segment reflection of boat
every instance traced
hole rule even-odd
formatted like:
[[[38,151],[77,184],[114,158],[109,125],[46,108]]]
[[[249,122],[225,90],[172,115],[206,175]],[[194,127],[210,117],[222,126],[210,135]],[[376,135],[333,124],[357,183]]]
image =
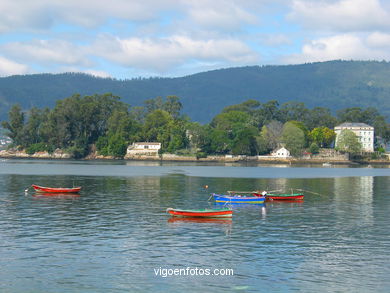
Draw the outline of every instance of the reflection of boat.
[[[302,193],[281,194],[269,193],[269,194],[267,193],[265,197],[266,197],[266,200],[282,200],[286,201],[297,200],[303,200],[304,198],[304,194]],[[260,193],[254,192],[253,195],[258,196],[262,196],[262,194]]]
[[[304,200],[280,200],[282,201],[274,200],[276,201],[271,200],[272,203],[272,204],[283,203],[283,204],[286,203],[300,204],[304,203]],[[268,207],[271,203],[267,203],[267,205]]]
[[[196,217],[172,217],[168,219],[168,223],[186,222],[201,223],[209,223],[228,224],[232,224],[232,219],[230,218],[214,218]]]
[[[242,203],[234,204],[234,206],[230,206],[235,210],[241,208],[246,208],[244,209],[251,208],[258,210],[259,207],[266,207],[266,205],[265,201],[262,203],[255,203],[257,204],[251,203]],[[214,202],[215,206],[223,206],[230,205],[230,202]]]
[[[32,186],[36,192],[49,193],[76,193],[80,192],[81,188],[82,187],[64,188],[60,188],[46,187],[35,185],[33,184]]]
[[[36,198],[73,198],[80,197],[80,194],[76,193],[50,193],[41,192],[31,195]]]
[[[257,196],[249,195],[251,196],[241,195],[224,195],[216,194],[212,194],[217,203],[221,203],[242,204],[263,204],[265,200],[265,197],[261,196]]]
[[[233,212],[232,210],[228,208],[214,209],[209,209],[189,210],[185,210],[169,208],[165,211],[173,216],[178,217],[189,217],[216,218],[221,218],[232,217]]]

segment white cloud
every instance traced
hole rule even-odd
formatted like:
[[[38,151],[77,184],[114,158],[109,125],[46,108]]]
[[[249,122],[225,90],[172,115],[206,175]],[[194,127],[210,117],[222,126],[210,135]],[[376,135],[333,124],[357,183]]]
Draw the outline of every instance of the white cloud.
[[[111,0],[66,0],[1,0],[0,5],[0,23],[2,63],[11,62],[14,72],[24,73],[30,68],[41,71],[56,72],[65,69],[85,72],[105,77],[108,71],[114,76],[119,72],[135,76],[145,73],[149,75],[170,75],[177,72],[195,72],[212,68],[258,64],[262,55],[264,63],[284,61],[295,63],[341,59],[390,59],[390,2],[386,0],[163,0]],[[297,52],[301,46],[301,51],[293,56],[291,52]]]
[[[285,60],[288,63],[297,63],[334,60],[340,59],[345,60],[390,60],[390,35],[380,33],[372,33],[367,35],[355,34],[342,34],[310,41],[303,46],[301,54],[296,54],[286,57]]]
[[[367,42],[371,47],[376,48],[381,48],[386,49],[390,51],[390,34],[387,33],[375,32],[371,34],[370,34],[367,39]]]
[[[313,0],[294,0],[292,6],[292,10],[289,16],[290,19],[303,24],[309,29],[321,29],[339,31],[358,31],[381,30],[390,28],[390,11],[378,0],[341,0],[335,1]]]
[[[26,65],[18,63],[0,56],[0,76],[4,76],[15,75],[24,74],[28,73],[29,69]]]
[[[2,51],[15,58],[26,61],[33,62],[46,63],[75,65],[92,66],[91,62],[86,57],[86,52],[85,48],[63,40],[33,40],[30,42],[16,42],[8,43],[0,47]]]
[[[17,30],[48,30],[56,24],[63,23],[90,28],[102,25],[113,19],[118,19],[139,22],[149,21],[161,19],[167,11],[171,16],[187,21],[191,19],[197,26],[234,29],[245,23],[255,23],[260,5],[255,1],[246,1],[232,0],[228,1],[220,0],[145,0],[141,1],[135,0],[112,0],[108,2],[104,0],[66,0],[39,0],[29,1],[1,0],[0,5],[0,32],[7,32]]]
[[[164,11],[165,7],[173,7],[175,1],[167,0],[163,1],[155,0],[145,0],[141,1],[133,0],[112,0],[108,2],[105,0],[69,0],[65,1],[61,0],[43,0],[25,1],[3,0],[0,3],[0,32],[7,32],[17,30],[45,30],[49,29],[56,23],[65,23],[79,26],[90,27],[94,27],[106,23],[109,19],[116,18],[134,21],[143,21],[152,19],[158,16],[161,11]]]
[[[102,36],[93,46],[97,55],[125,66],[137,67],[143,69],[152,68],[158,71],[163,72],[182,63],[195,60],[202,61],[212,60],[226,64],[246,64],[253,63],[258,61],[258,56],[243,43],[237,40],[231,39],[218,39],[202,40],[192,39],[186,36],[175,35],[167,38],[151,39],[132,38],[122,39],[109,36]]]
[[[225,29],[235,30],[246,24],[255,24],[257,21],[257,16],[250,9],[250,1],[230,1],[216,0],[212,1],[208,0],[202,0],[188,1],[182,1],[187,5],[186,10],[191,20],[202,27]]]

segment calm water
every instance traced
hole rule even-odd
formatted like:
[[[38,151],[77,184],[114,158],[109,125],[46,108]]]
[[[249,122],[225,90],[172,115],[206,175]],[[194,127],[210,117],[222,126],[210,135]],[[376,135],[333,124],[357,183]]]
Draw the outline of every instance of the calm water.
[[[246,292],[390,292],[390,216],[390,168],[321,168],[261,166],[177,164],[106,162],[43,161],[9,160],[0,162],[0,292]],[[199,222],[180,220],[173,221],[164,213],[167,207],[198,208],[215,206],[207,201],[211,192],[222,192],[228,190],[279,189],[289,190],[299,188],[319,193],[306,195],[304,202],[267,204],[263,206],[235,206],[232,221]],[[52,186],[83,185],[81,196],[52,197],[38,196],[31,191],[26,196],[23,190],[33,183]],[[170,269],[233,269],[234,276],[157,276],[155,271]]]

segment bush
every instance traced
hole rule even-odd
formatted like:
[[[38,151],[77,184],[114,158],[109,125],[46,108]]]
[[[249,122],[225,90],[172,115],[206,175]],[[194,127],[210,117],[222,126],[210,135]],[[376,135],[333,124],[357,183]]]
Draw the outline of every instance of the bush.
[[[44,143],[43,142],[39,143],[33,144],[26,148],[26,150],[25,150],[27,154],[32,155],[36,153],[37,152],[49,151],[49,149],[47,145]]]
[[[108,156],[109,155],[108,146],[108,138],[106,136],[102,136],[100,137],[99,137],[96,143],[96,147],[99,154],[104,156]]]
[[[123,137],[122,137],[118,134],[114,134],[116,135],[111,136],[108,141],[108,154],[117,157],[121,157],[125,156],[127,149],[127,144]]]
[[[309,148],[309,152],[311,152],[313,154],[318,154],[319,152],[319,145],[318,147],[317,143],[313,142],[310,146]]]
[[[192,150],[186,149],[179,149],[181,150],[177,150],[175,153],[176,155],[185,156],[194,156],[194,153],[190,151]]]
[[[122,157],[126,154],[128,145],[123,137],[118,133],[114,134],[112,134],[108,136],[100,137],[99,138],[96,143],[96,147],[100,155],[107,156]]]
[[[204,152],[198,152],[197,151],[196,156],[197,159],[202,158],[206,158],[207,156],[208,155]]]
[[[85,157],[87,153],[87,150],[85,148],[78,146],[71,146],[65,150],[65,152],[70,154],[73,158],[77,159]]]
[[[378,147],[376,151],[380,153],[385,153],[386,152],[385,148],[381,147]]]

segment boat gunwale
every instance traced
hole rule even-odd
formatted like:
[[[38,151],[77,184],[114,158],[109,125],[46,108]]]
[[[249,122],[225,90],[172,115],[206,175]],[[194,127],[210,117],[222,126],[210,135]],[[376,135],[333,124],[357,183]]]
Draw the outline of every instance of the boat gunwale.
[[[167,208],[166,212],[173,216],[184,217],[232,217],[233,212],[232,209],[227,208],[225,209],[214,209],[194,210],[184,210],[171,208]]]
[[[34,184],[31,185],[36,192],[42,192],[61,193],[78,193],[81,189],[83,187],[79,186],[70,188],[62,187],[47,187]]]

